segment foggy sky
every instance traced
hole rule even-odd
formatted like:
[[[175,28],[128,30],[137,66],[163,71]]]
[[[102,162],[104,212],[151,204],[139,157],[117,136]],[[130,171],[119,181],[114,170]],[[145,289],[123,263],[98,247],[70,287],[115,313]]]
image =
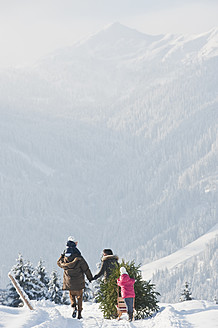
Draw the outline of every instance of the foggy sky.
[[[217,25],[218,0],[143,0],[0,0],[0,67],[18,65],[24,65],[32,62],[44,55],[60,47],[72,45],[75,41],[88,36],[103,28],[104,26],[117,21],[132,28],[147,34],[156,34],[173,33],[177,34],[186,33],[201,33],[206,32]]]

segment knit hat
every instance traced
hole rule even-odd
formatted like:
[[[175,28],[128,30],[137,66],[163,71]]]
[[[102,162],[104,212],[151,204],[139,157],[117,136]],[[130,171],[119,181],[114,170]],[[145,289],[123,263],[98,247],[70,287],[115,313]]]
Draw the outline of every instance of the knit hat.
[[[125,268],[126,267],[121,267],[120,269],[120,273],[121,275],[126,274],[128,274]]]
[[[74,237],[70,236],[68,237],[68,241],[72,241],[75,242],[76,240]]]

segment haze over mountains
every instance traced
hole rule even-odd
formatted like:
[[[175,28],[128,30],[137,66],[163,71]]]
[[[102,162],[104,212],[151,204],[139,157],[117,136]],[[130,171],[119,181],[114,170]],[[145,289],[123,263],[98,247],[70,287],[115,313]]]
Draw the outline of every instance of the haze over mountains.
[[[32,67],[0,71],[0,108],[1,112],[0,129],[0,173],[1,207],[0,214],[2,226],[0,239],[2,246],[1,258],[2,286],[7,283],[6,274],[14,263],[18,253],[34,262],[41,258],[45,259],[49,269],[56,268],[56,259],[64,248],[68,234],[78,237],[80,249],[94,271],[103,248],[110,247],[120,256],[144,264],[172,253],[203,235],[217,224],[217,186],[218,182],[217,157],[218,140],[217,136],[218,74],[218,28],[203,34],[183,36],[167,35],[149,36],[115,23],[87,39],[51,54],[39,61]]]

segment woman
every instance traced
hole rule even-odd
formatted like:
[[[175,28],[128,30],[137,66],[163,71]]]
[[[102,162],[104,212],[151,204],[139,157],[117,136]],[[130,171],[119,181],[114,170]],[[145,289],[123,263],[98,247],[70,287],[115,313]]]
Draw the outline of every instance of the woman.
[[[118,265],[118,258],[115,254],[114,256],[113,253],[111,249],[104,249],[103,251],[102,262],[100,270],[93,278],[94,281],[103,275],[104,275],[104,280],[106,281],[110,275],[115,266]]]

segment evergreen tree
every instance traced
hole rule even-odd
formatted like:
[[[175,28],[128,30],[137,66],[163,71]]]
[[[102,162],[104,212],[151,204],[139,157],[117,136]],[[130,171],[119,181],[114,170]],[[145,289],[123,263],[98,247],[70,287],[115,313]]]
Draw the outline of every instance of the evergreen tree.
[[[84,301],[88,301],[93,298],[93,293],[90,287],[89,286],[87,281],[85,281],[85,287],[83,291],[83,299]]]
[[[135,318],[138,319],[142,319],[150,316],[154,313],[159,310],[159,306],[157,304],[157,296],[160,294],[154,290],[154,285],[149,282],[147,282],[142,279],[141,272],[139,269],[140,266],[135,265],[134,261],[125,263],[123,260],[122,263],[115,267],[107,281],[105,283],[102,279],[100,286],[97,297],[97,301],[100,303],[100,307],[103,312],[105,318],[109,319],[117,317],[117,310],[116,308],[118,292],[117,280],[120,276],[120,272],[119,270],[121,266],[125,267],[130,277],[135,279],[135,283],[134,287],[135,291],[135,309],[136,313]]]
[[[57,271],[53,270],[50,276],[50,280],[48,285],[49,287],[49,299],[57,304],[62,304],[63,302],[63,292],[60,285],[59,278]]]
[[[23,306],[23,302],[20,297],[12,283],[10,281],[10,283],[8,286],[8,290],[6,300],[7,305],[9,306],[16,307]],[[16,258],[17,264],[12,267],[11,271],[15,278],[17,280],[21,287],[23,287],[24,277],[24,262],[23,258],[21,254],[19,254],[17,260]]]
[[[185,288],[184,288],[182,293],[181,294],[180,301],[183,301],[192,300],[191,293],[191,289],[189,287],[189,283],[187,282],[185,282]]]
[[[61,303],[66,305],[70,305],[71,304],[69,296],[69,293],[65,291],[63,291],[62,298],[62,299]]]
[[[49,282],[49,278],[45,268],[43,264],[43,260],[42,262],[41,258],[35,270],[35,274],[38,279],[40,282],[41,288],[40,292],[38,296],[38,299],[49,299],[49,294],[48,290],[49,286],[48,287]]]
[[[99,279],[94,280],[92,285],[93,287],[93,297],[95,302],[97,302],[97,300],[100,288],[100,284],[102,279],[101,278],[97,278]]]
[[[37,275],[37,272],[34,268],[30,261],[26,262],[23,259],[22,255],[20,253],[18,256],[17,263],[16,265],[12,267],[11,271],[14,277],[24,291],[26,293],[30,300],[39,300],[43,298],[42,293],[43,287],[44,287]],[[12,283],[11,282],[8,289],[7,298],[7,303],[9,306],[13,306],[15,307],[23,305],[23,302],[17,292]]]
[[[31,262],[30,261],[26,261],[28,262],[24,264],[24,277],[22,286],[24,290],[28,296],[30,300],[38,300],[42,299],[41,294],[41,290],[43,289],[43,285],[42,284],[38,278],[36,274],[36,272]]]
[[[0,289],[0,305],[7,305],[6,298],[7,300],[7,290]]]

